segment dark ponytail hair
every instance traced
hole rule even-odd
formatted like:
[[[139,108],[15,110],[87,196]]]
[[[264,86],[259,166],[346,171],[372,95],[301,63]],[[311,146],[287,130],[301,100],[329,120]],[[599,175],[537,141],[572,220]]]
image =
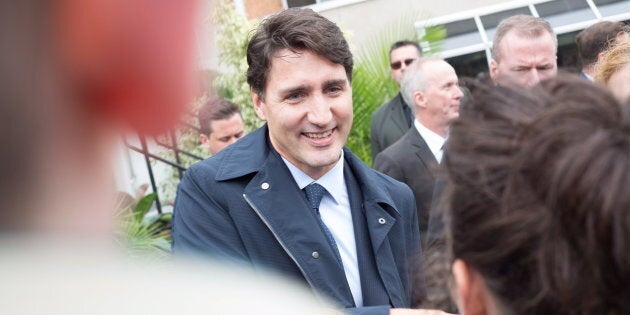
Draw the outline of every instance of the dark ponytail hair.
[[[447,246],[451,260],[461,259],[482,275],[491,293],[505,312],[519,314],[630,314],[630,163],[630,113],[627,106],[623,107],[607,92],[580,78],[561,77],[544,82],[532,90],[513,90],[501,87],[479,87],[473,100],[462,108],[461,118],[452,124],[444,162],[448,175],[446,223],[447,229]]]

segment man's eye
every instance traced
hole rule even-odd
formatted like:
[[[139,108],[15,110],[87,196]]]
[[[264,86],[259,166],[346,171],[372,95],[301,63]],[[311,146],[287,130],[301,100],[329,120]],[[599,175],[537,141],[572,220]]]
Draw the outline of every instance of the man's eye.
[[[338,86],[332,86],[328,88],[327,88],[326,92],[328,93],[332,93],[332,94],[341,92],[342,90],[342,88]]]
[[[289,101],[297,101],[303,98],[304,97],[304,93],[300,92],[294,92],[296,93],[291,93],[287,95],[286,95],[285,99]]]

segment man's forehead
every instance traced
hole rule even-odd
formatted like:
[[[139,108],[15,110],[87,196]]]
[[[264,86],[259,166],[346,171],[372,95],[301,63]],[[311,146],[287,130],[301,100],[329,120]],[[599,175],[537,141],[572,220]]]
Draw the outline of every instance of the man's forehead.
[[[556,45],[554,39],[554,35],[546,31],[542,31],[538,34],[532,34],[526,33],[516,30],[510,30],[504,37],[500,43],[498,48],[503,50],[515,47],[520,48],[531,48],[533,44],[537,44],[544,47],[549,49],[556,50]]]
[[[430,84],[438,84],[440,85],[452,81],[458,81],[457,75],[454,69],[450,64],[443,60],[437,59],[435,60],[426,61],[421,68],[422,74],[426,77],[426,81]]]
[[[405,45],[403,46],[397,47],[396,49],[392,50],[390,54],[390,58],[398,57],[398,58],[419,57],[420,54],[418,50],[415,46],[411,45]]]
[[[452,66],[447,62],[441,59],[435,59],[433,60],[427,60],[423,62],[420,66],[420,68],[423,74],[428,77],[435,76],[443,77],[447,74],[453,73],[455,72]]]
[[[529,60],[534,59],[549,59],[556,60],[556,48],[552,37],[547,33],[546,35],[534,37],[528,36],[517,36],[519,35],[506,36],[499,47],[502,59],[510,59],[514,60],[521,59],[525,59]]]
[[[307,89],[313,87],[313,85],[324,85],[342,82],[350,84],[343,65],[333,62],[325,57],[306,50],[297,50],[293,51],[286,49],[282,49],[274,54],[270,61],[270,70],[267,77],[266,89],[271,86],[268,84],[274,83],[274,88],[282,91],[300,89]],[[305,60],[308,64],[298,64]],[[316,65],[321,63],[321,66]]]

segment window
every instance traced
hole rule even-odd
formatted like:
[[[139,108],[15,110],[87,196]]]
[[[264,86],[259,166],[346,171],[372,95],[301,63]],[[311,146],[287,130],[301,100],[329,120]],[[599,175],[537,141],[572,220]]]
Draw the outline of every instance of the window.
[[[626,0],[592,0],[597,7],[603,17],[609,17],[624,13],[626,14],[626,17],[630,12],[630,1]]]
[[[535,7],[540,17],[546,20],[555,28],[571,24],[580,21],[585,21],[595,19],[596,17],[595,13],[591,10],[587,2],[583,0],[563,0],[561,1],[558,0],[536,4]]]
[[[462,20],[444,24],[443,25],[446,30],[447,36],[442,46],[443,49],[453,49],[476,44],[482,40],[475,22],[471,17],[470,19]]]
[[[630,0],[514,0],[469,11],[459,12],[414,23],[419,35],[423,35],[428,27],[444,27],[447,32],[446,38],[441,45],[439,55],[454,63],[454,68],[468,76],[474,76],[482,69],[479,56],[486,56],[485,72],[490,59],[490,46],[497,26],[504,18],[517,14],[524,14],[538,16],[546,20],[550,23],[558,37],[559,46],[558,57],[558,66],[571,67],[577,67],[576,63],[574,39],[576,33],[600,20],[621,21],[630,20]],[[466,69],[458,69],[457,65],[466,63],[474,65]],[[420,43],[426,46],[430,43]]]
[[[488,41],[492,41],[497,27],[500,22],[504,19],[510,16],[521,14],[532,15],[531,10],[527,7],[520,7],[518,8],[511,9],[489,14],[481,16],[480,17],[482,24],[486,31]]]

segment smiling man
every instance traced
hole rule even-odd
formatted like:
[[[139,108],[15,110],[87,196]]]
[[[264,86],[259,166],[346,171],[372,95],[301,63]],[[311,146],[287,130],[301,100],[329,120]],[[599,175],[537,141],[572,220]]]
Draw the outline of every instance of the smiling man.
[[[190,168],[181,183],[175,205],[173,236],[175,253],[196,252],[232,257],[274,270],[299,280],[312,287],[315,292],[331,298],[350,312],[362,314],[388,314],[391,307],[409,307],[411,303],[411,270],[409,263],[419,252],[419,235],[413,194],[407,186],[369,168],[344,146],[352,125],[353,117],[351,84],[353,60],[346,41],[336,25],[311,10],[290,9],[267,18],[253,36],[247,47],[248,78],[255,111],[266,124],[212,157]]]

